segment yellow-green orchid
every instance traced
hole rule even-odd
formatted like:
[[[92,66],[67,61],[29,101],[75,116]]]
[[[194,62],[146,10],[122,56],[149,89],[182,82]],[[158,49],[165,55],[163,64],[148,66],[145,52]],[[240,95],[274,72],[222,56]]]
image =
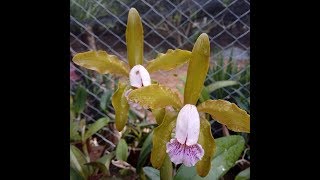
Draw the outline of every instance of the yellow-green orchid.
[[[156,168],[160,169],[167,155],[169,156],[170,160],[176,164],[182,163],[186,166],[192,166],[196,165],[197,173],[203,177],[207,175],[211,167],[211,160],[215,152],[215,142],[211,132],[211,127],[209,122],[205,117],[205,113],[210,114],[213,119],[226,126],[227,128],[236,132],[243,132],[250,133],[250,115],[233,103],[223,100],[208,100],[198,105],[197,104],[209,66],[210,52],[210,44],[207,34],[203,33],[198,38],[193,48],[189,63],[184,93],[184,103],[181,102],[178,94],[165,86],[154,84],[134,90],[129,94],[128,99],[145,107],[149,108],[154,111],[159,126],[154,129],[153,140],[153,148],[151,154],[151,163]],[[175,130],[175,136],[173,139],[170,134]],[[168,110],[168,106],[172,106],[174,110]]]
[[[123,129],[128,119],[129,105],[126,97],[130,91],[131,87],[138,88],[151,85],[150,73],[160,70],[171,70],[187,62],[190,58],[192,52],[179,49],[171,50],[170,48],[165,54],[161,53],[154,59],[150,61],[146,64],[146,67],[142,66],[143,62],[143,50],[144,46],[143,35],[143,28],[140,16],[135,8],[131,8],[128,15],[126,34],[127,56],[128,62],[122,61],[115,55],[111,55],[104,51],[90,51],[76,54],[72,59],[74,63],[85,68],[96,71],[101,74],[105,74],[110,73],[128,78],[130,83],[119,82],[117,90],[112,97],[112,104],[115,110],[115,116],[116,128],[120,131]]]

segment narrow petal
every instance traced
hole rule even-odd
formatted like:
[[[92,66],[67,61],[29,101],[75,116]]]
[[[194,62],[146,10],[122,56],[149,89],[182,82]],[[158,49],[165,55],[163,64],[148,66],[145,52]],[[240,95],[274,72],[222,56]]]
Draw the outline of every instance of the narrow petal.
[[[130,85],[134,87],[138,88],[142,87],[142,81],[139,70],[139,66],[140,66],[142,65],[137,65],[133,67],[130,71],[129,75]]]
[[[201,160],[204,154],[204,151],[201,145],[199,144],[194,144],[196,145],[189,146],[185,146],[183,160],[183,164],[188,167],[195,166],[196,163]]]
[[[189,109],[191,109],[187,112],[189,113],[188,118],[188,123],[187,138],[186,145],[190,146],[196,144],[198,141],[200,129],[200,117],[198,112],[196,106],[192,105],[189,105]]]
[[[199,136],[200,126],[200,118],[196,106],[188,104],[186,104],[180,111],[177,118],[176,131],[176,137],[178,141],[182,144],[186,143],[186,145],[190,146],[196,144],[198,140]]]
[[[166,152],[167,152],[169,156],[171,161],[175,164],[179,164],[183,163],[184,157],[184,151],[185,145],[180,143],[175,139],[171,139],[166,145],[167,149]]]

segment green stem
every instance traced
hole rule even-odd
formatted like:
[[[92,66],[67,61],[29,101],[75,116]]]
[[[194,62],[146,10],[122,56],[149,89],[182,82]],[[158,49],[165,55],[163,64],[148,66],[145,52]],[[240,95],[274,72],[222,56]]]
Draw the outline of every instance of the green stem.
[[[84,124],[81,130],[82,142],[82,149],[86,157],[87,162],[90,162],[90,157],[88,151],[87,145],[85,137],[85,127],[86,127]]]

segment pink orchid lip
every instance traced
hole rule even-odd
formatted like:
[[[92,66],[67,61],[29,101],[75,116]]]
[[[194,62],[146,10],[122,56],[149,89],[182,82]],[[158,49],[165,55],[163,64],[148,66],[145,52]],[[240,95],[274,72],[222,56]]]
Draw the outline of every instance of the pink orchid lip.
[[[130,85],[134,87],[139,88],[143,86],[147,86],[151,85],[151,79],[149,74],[147,70],[141,65],[135,65],[130,71],[129,75]]]
[[[176,133],[175,138],[170,140],[166,145],[167,150],[166,150],[172,162],[176,164],[180,164],[182,163],[186,166],[190,167],[195,165],[199,160],[201,160],[204,154],[204,151],[201,145],[197,143],[199,137],[200,127],[200,118],[196,106],[190,104],[186,104],[180,111],[177,118],[176,127]]]

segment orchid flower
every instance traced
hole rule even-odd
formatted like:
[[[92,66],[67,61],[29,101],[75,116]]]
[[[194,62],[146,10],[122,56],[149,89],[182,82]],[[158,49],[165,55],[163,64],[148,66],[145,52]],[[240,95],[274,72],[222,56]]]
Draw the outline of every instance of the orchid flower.
[[[154,114],[157,120],[159,126],[154,129],[153,136],[153,148],[151,152],[151,162],[154,167],[160,169],[163,165],[168,166],[168,163],[164,163],[165,159],[169,159],[175,164],[183,164],[186,166],[195,166],[199,176],[204,177],[209,173],[211,166],[211,161],[215,152],[215,142],[211,132],[211,126],[209,122],[205,117],[205,113],[210,114],[213,119],[226,126],[227,128],[236,132],[243,132],[250,133],[250,115],[235,104],[224,100],[208,100],[197,105],[197,104],[209,66],[210,54],[210,44],[207,34],[204,33],[199,36],[194,45],[189,62],[185,87],[184,92],[183,104],[177,92],[164,86],[154,84],[134,90],[129,94],[128,98],[132,101],[150,109],[155,112]],[[172,139],[171,135],[175,128],[175,134]],[[174,109],[170,111],[167,107],[171,107]]]
[[[166,151],[169,155],[172,162],[176,164],[183,164],[190,167],[195,165],[204,155],[204,151],[201,145],[197,143],[198,141],[200,129],[200,118],[196,106],[190,104],[186,104],[180,111],[177,118],[175,138],[170,140],[166,145],[167,150]]]
[[[143,38],[143,28],[140,16],[135,8],[129,9],[126,33],[127,57],[128,63],[119,59],[117,56],[108,54],[107,52],[101,50],[95,51],[90,51],[76,54],[72,59],[74,63],[85,68],[96,71],[101,74],[112,74],[124,77],[130,82],[121,82],[118,84],[118,88],[112,97],[112,104],[115,110],[115,119],[116,127],[120,132],[124,127],[128,118],[130,100],[128,103],[127,97],[133,89],[144,87],[151,85],[150,73],[161,70],[171,70],[187,62],[190,58],[192,52],[179,49],[173,50],[169,49],[165,54],[161,53],[154,59],[148,62],[144,68],[143,64],[143,49],[144,45]]]

